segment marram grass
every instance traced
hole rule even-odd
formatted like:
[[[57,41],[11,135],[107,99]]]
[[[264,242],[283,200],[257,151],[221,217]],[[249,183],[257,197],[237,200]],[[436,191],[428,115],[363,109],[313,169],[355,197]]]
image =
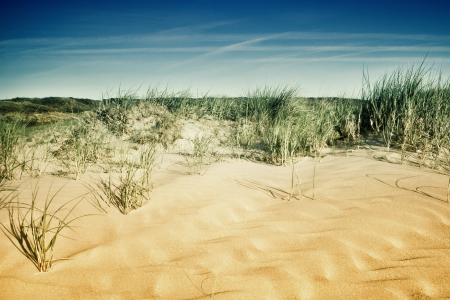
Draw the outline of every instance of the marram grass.
[[[49,190],[42,210],[37,206],[39,190],[39,181],[32,189],[32,194],[31,205],[19,202],[11,202],[8,204],[9,220],[9,226],[2,224],[2,231],[16,248],[28,259],[31,261],[40,272],[47,272],[51,270],[54,262],[63,259],[54,259],[53,256],[57,239],[63,230],[70,227],[70,223],[86,215],[77,217],[69,218],[76,207],[83,199],[84,195],[77,197],[53,210],[50,207],[54,199],[64,186],[51,196]],[[70,209],[66,208],[68,204],[80,198],[82,198]]]
[[[0,181],[6,180],[10,180],[14,179],[16,171],[18,171],[21,166],[19,159],[21,139],[25,125],[21,120],[16,119],[11,122],[5,122],[0,119]]]
[[[115,177],[109,172],[108,180],[100,178],[97,182],[95,186],[86,185],[92,193],[93,197],[92,201],[99,209],[106,212],[102,204],[106,204],[108,207],[112,206],[119,210],[121,213],[126,215],[133,210],[140,208],[144,202],[149,200],[149,193],[151,189],[151,182],[149,181],[151,169],[143,170],[143,173],[139,172],[139,169],[132,164],[127,164],[124,168],[122,173]]]

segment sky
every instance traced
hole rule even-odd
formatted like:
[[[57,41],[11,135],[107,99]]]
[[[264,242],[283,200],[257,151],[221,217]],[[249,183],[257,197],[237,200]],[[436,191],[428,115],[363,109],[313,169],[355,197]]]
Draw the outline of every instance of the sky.
[[[379,0],[375,1],[348,1],[328,0],[304,1],[186,0],[182,1],[84,0],[71,1],[1,0],[0,5],[0,99],[55,96],[98,99],[121,90],[133,90],[143,95],[150,88],[168,89],[176,92],[188,89],[194,97],[208,95],[240,96],[253,89],[266,86],[284,86],[297,87],[301,96],[312,97],[340,96],[357,97],[361,91],[364,69],[371,82],[399,67],[417,66],[426,58],[425,63],[434,73],[442,69],[447,79],[450,72],[450,1]]]

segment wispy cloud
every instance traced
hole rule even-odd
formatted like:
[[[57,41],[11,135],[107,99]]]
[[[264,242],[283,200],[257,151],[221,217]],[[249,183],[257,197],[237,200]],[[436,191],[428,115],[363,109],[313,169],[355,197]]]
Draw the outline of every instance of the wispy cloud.
[[[410,63],[421,62],[424,60],[424,56],[399,56],[377,57],[363,56],[353,57],[358,54],[346,54],[342,55],[332,55],[324,57],[319,57],[315,58],[311,57],[288,57],[282,56],[262,58],[230,59],[228,63],[241,64],[268,64],[266,63],[275,64],[297,64],[321,62],[344,62],[367,63],[379,63],[386,62],[398,64],[399,63]],[[432,59],[437,62],[445,62],[450,63],[450,58],[443,56],[437,56]]]
[[[283,35],[283,39],[300,39],[313,40],[317,39],[324,40],[345,40],[349,39],[358,40],[372,39],[393,40],[404,40],[427,41],[450,41],[450,36],[419,34],[392,34],[380,33],[376,34],[372,33],[362,33],[364,34],[356,33],[320,32],[287,32]]]
[[[203,57],[215,55],[227,52],[278,52],[282,53],[291,52],[301,54],[306,52],[310,53],[331,52],[358,52],[356,53],[380,52],[450,52],[450,47],[430,46],[375,46],[371,47],[367,46],[253,46],[248,44],[255,43],[262,40],[260,39],[230,45],[222,47],[203,46],[199,47],[176,47],[170,48],[166,47],[124,48],[92,49],[55,50],[47,53],[52,54],[82,55],[93,54],[99,55],[104,54],[115,54],[138,53],[166,53],[170,52],[177,53],[206,53]]]
[[[363,34],[349,33],[317,32],[285,32],[277,34],[268,35],[263,33],[259,34],[213,34],[201,33],[200,31],[210,28],[227,25],[239,22],[238,20],[211,23],[194,25],[193,26],[179,27],[150,34],[139,34],[101,37],[79,38],[37,38],[15,39],[0,41],[0,47],[10,46],[71,45],[75,44],[80,45],[119,44],[130,42],[141,43],[168,41],[174,41],[211,42],[235,41],[244,43],[250,41],[255,41],[268,39],[275,40],[336,40],[337,42],[345,40],[401,40],[439,42],[450,42],[450,36],[445,35],[389,34]]]
[[[145,53],[188,53],[209,52],[214,51],[215,47],[181,47],[169,48],[163,47],[159,48],[155,47],[148,48],[124,48],[102,49],[88,49],[66,50],[57,50],[49,52],[49,54],[72,55],[92,55],[115,54],[122,54]]]
[[[87,56],[98,57],[104,55],[118,55],[129,60],[133,58],[133,54],[144,54],[158,53],[159,59],[171,53],[176,54],[187,54],[179,56],[172,56],[165,65],[167,69],[174,69],[186,65],[191,65],[208,60],[212,61],[219,56],[220,60],[231,61],[241,60],[250,63],[299,63],[323,61],[346,62],[394,62],[409,61],[416,57],[422,57],[429,52],[434,61],[445,61],[449,59],[446,53],[450,52],[450,43],[439,43],[440,37],[428,35],[401,35],[406,39],[419,39],[414,43],[408,46],[395,44],[400,35],[386,34],[356,34],[305,32],[287,32],[275,34],[257,35],[233,34],[226,35],[218,34],[214,35],[194,33],[184,35],[186,39],[194,37],[189,43],[181,42],[166,44],[167,40],[158,40],[160,35],[164,35],[166,39],[180,35],[182,30],[197,31],[203,28],[226,25],[230,22],[217,22],[183,28],[175,28],[171,31],[160,32],[152,35],[133,35],[93,38],[25,39],[0,42],[0,54],[4,56],[26,55],[30,57],[39,55],[76,56]],[[320,38],[324,39],[320,46],[305,42],[305,39],[315,40]],[[388,41],[382,45],[370,39],[375,37],[384,38]],[[341,41],[346,39],[346,44]],[[290,41],[287,45],[284,41]]]

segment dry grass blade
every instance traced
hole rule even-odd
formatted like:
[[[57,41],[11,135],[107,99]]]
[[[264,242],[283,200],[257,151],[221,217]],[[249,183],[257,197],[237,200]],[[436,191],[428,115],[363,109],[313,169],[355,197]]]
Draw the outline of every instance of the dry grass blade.
[[[255,180],[247,179],[240,180],[234,179],[234,183],[235,182],[240,185],[251,189],[258,190],[266,194],[267,195],[276,199],[286,199],[290,200],[291,198],[291,193],[277,187],[267,185],[263,183],[261,183]],[[292,197],[297,199],[295,196]]]
[[[10,203],[8,208],[9,214],[9,228],[2,223],[2,231],[19,251],[35,265],[39,272],[46,272],[52,269],[54,260],[53,253],[57,238],[63,229],[70,228],[69,224],[74,221],[87,215],[75,217],[70,220],[67,220],[77,205],[82,201],[85,195],[75,198],[59,207],[54,211],[50,211],[50,206],[54,199],[64,186],[49,198],[50,194],[48,193],[43,209],[39,209],[36,205],[37,201],[39,188],[37,183],[32,190],[32,200],[30,205],[18,202],[14,204]],[[58,216],[66,207],[71,202],[76,200],[81,197],[81,199],[65,214],[61,217]]]
[[[315,198],[315,194],[316,178],[317,180],[316,174],[316,170],[318,162],[320,162],[321,158],[321,154],[319,151],[319,158],[317,158],[317,152],[315,152],[314,162],[313,177],[313,195],[312,199],[314,200]]]
[[[445,149],[442,151],[444,156],[443,163],[443,169],[448,176],[449,177],[447,189],[447,202],[450,203],[450,150],[446,149]]]
[[[5,185],[5,181],[4,179],[1,183],[0,181],[0,193],[7,191],[9,191],[9,193],[5,195],[0,195],[0,210],[4,208],[10,203],[17,197],[16,189],[8,189],[3,187],[4,183]]]
[[[211,141],[211,138],[204,135],[200,136],[198,133],[193,141],[194,147],[194,159],[196,163],[199,168],[199,174],[201,171],[201,169],[205,155],[207,155]]]
[[[151,191],[153,188],[153,184],[152,175],[155,167],[159,167],[162,162],[163,156],[157,152],[155,147],[147,146],[143,146],[140,152],[139,164],[139,168],[143,170],[142,185],[149,187]],[[159,159],[161,161],[158,163]]]
[[[296,166],[296,164],[292,164],[291,183],[291,190],[289,196],[289,200],[294,198],[298,200],[300,200],[302,196],[301,193],[301,179],[299,175],[298,166],[298,162]],[[298,194],[299,198],[295,197],[296,191],[298,191]]]

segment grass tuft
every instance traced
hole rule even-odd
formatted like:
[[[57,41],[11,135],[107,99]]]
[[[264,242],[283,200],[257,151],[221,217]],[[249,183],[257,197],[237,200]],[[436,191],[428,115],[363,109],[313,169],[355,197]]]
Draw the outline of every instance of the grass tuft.
[[[94,205],[106,212],[101,203],[105,203],[108,207],[112,206],[118,209],[123,214],[127,215],[130,211],[135,210],[142,206],[144,202],[149,200],[149,193],[151,189],[151,175],[150,173],[154,166],[149,166],[141,172],[135,167],[133,163],[130,162],[125,165],[122,172],[119,176],[115,177],[109,172],[108,179],[101,179],[96,183],[96,187],[87,184],[88,189],[92,192]]]
[[[2,230],[7,237],[20,252],[35,265],[39,272],[47,272],[51,270],[54,262],[62,259],[53,259],[53,254],[57,239],[63,229],[70,228],[69,224],[82,216],[73,218],[68,220],[76,206],[80,203],[84,196],[66,213],[62,213],[70,202],[74,201],[80,197],[75,198],[72,200],[52,211],[50,207],[54,199],[64,186],[62,187],[52,196],[47,193],[47,197],[43,209],[38,209],[37,204],[39,185],[39,181],[34,188],[32,186],[32,196],[31,205],[18,202],[12,203],[11,201],[8,206],[9,218],[9,227],[2,224]]]

